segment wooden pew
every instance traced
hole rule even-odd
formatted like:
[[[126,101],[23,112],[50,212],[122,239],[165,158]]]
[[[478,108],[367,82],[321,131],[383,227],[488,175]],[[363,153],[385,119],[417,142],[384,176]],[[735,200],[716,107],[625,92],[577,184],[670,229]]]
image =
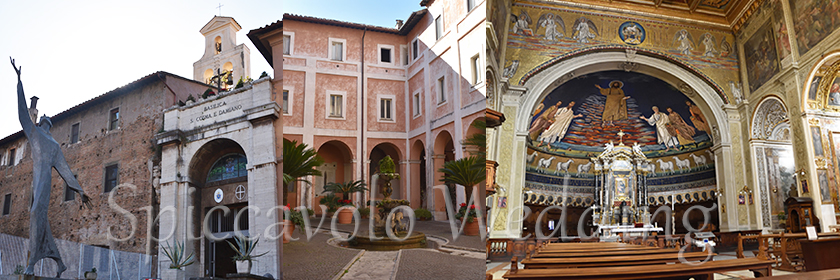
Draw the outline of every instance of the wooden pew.
[[[575,252],[605,252],[610,251],[610,252],[633,251],[645,251],[660,250],[660,248],[647,246],[637,246],[632,247],[594,248],[539,248],[535,251],[539,252],[552,253]]]
[[[772,276],[771,266],[775,261],[758,258],[750,258],[727,260],[711,261],[700,264],[694,263],[661,264],[649,265],[604,267],[570,268],[532,269],[518,269],[516,257],[512,261],[511,270],[504,275],[505,279],[529,280],[544,279],[617,279],[621,280],[638,279],[672,279],[678,277],[692,277],[697,280],[713,280],[716,272],[747,270],[753,271],[757,277]]]
[[[672,251],[671,253],[663,254],[624,256],[601,256],[585,257],[563,258],[533,258],[524,260],[521,262],[527,269],[573,268],[594,267],[631,266],[672,263],[677,263],[681,262],[680,256],[686,261],[698,261],[711,260],[715,254],[709,254],[705,252],[699,252],[681,253]]]
[[[655,248],[648,250],[621,250],[599,251],[589,251],[579,252],[581,251],[566,252],[538,251],[532,255],[532,258],[567,258],[590,257],[619,256],[636,256],[662,254],[669,254],[679,252],[679,250],[671,249],[664,249]]]

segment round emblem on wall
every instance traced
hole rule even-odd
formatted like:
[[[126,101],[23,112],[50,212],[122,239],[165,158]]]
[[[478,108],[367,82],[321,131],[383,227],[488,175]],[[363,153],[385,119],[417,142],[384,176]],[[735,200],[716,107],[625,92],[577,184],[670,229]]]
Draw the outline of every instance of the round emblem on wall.
[[[618,31],[620,39],[627,44],[634,45],[640,44],[644,41],[646,37],[646,33],[644,28],[640,24],[636,22],[629,21],[620,25]]]
[[[216,203],[220,203],[222,200],[224,195],[222,190],[220,189],[216,189],[213,196],[214,200]]]
[[[238,200],[242,200],[245,199],[246,191],[245,187],[242,185],[238,185],[235,190],[235,196]]]

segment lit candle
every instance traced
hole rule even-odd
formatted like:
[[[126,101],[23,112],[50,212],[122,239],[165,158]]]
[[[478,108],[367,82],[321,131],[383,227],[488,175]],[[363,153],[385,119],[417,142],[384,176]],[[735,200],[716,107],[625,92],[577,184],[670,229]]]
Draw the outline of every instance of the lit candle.
[[[675,200],[674,194],[672,194],[672,206],[671,204],[672,208],[672,213],[674,210],[674,205],[676,201]]]

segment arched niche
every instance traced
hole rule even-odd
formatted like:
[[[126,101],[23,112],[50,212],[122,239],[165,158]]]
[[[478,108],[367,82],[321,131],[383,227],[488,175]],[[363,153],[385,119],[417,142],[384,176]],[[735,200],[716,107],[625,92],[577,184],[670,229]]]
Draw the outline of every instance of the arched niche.
[[[761,100],[754,110],[750,122],[750,146],[752,158],[751,162],[753,173],[753,185],[750,189],[758,199],[754,205],[760,219],[760,226],[765,229],[784,229],[776,214],[784,211],[784,201],[792,195],[799,195],[796,191],[795,166],[791,137],[789,114],[785,104],[778,96],[770,95]]]

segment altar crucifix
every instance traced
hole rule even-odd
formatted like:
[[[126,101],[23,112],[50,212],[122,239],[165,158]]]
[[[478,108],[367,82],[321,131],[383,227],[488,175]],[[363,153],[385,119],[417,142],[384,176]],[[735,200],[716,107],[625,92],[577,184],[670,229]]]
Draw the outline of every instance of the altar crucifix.
[[[620,130],[620,132],[616,134],[620,137],[619,143],[620,141],[620,145],[623,145],[623,136],[627,134],[622,131],[624,130]]]

